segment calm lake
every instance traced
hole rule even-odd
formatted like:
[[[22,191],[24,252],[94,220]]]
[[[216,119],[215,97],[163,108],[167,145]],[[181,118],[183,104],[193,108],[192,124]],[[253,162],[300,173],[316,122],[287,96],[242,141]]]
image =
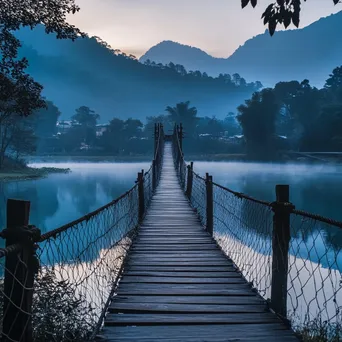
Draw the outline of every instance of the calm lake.
[[[65,163],[50,164],[31,164],[37,167],[43,166],[69,168],[73,171],[69,174],[53,174],[44,179],[6,183],[0,183],[0,196],[1,202],[0,221],[2,228],[6,223],[5,211],[5,203],[8,198],[31,200],[31,223],[40,227],[43,232],[53,229],[80,217],[112,200],[133,186],[138,171],[149,168],[149,163]],[[291,185],[290,198],[297,208],[337,219],[342,221],[342,166],[326,166],[298,164],[273,164],[225,162],[195,162],[194,168],[197,173],[204,175],[206,171],[212,175],[215,182],[235,190],[263,200],[273,201],[275,197],[275,184],[287,184]]]

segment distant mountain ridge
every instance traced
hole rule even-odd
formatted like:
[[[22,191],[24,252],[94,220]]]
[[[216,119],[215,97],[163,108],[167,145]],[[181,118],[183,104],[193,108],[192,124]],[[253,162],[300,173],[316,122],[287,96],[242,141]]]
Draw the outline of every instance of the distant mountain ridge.
[[[248,40],[241,46],[229,58],[216,58],[199,49],[170,41],[161,42],[146,52],[139,60],[144,63],[148,59],[157,63],[167,64],[171,62],[182,65],[188,70],[198,70],[202,72],[206,72],[210,75],[215,76],[221,73],[238,73],[242,75],[248,80],[258,80],[267,86],[271,86],[280,81],[284,81],[309,79],[313,85],[322,86],[332,69],[342,64],[342,45],[340,41],[340,33],[342,29],[342,11],[321,19],[304,28],[295,30],[278,31],[272,38],[267,31]]]
[[[153,116],[164,112],[166,107],[184,101],[191,101],[191,105],[196,106],[200,116],[210,116],[215,115],[219,118],[223,118],[231,111],[235,111],[236,107],[252,94],[255,89],[253,84],[240,87],[233,84],[210,78],[195,77],[191,75],[182,75],[175,70],[144,65],[133,59],[114,51],[94,37],[90,38],[79,39],[74,42],[65,40],[57,40],[54,35],[46,35],[42,26],[32,30],[25,28],[16,33],[17,37],[23,42],[19,54],[28,58],[29,62],[28,72],[39,82],[44,86],[43,95],[56,104],[62,113],[61,119],[69,119],[79,106],[88,106],[100,114],[102,124],[115,117],[125,119],[132,117],[145,120],[146,116]]]

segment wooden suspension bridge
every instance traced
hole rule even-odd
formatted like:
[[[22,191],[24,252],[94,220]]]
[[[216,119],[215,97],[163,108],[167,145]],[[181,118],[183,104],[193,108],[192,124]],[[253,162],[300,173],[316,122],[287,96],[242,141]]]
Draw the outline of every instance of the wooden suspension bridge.
[[[207,341],[272,341],[285,342],[298,341],[292,331],[274,314],[270,312],[263,299],[252,289],[244,278],[235,269],[232,262],[220,249],[208,232],[204,230],[196,213],[191,207],[180,186],[174,165],[171,142],[165,144],[163,166],[160,182],[125,263],[123,275],[109,308],[101,336],[106,341],[180,341],[184,342]]]

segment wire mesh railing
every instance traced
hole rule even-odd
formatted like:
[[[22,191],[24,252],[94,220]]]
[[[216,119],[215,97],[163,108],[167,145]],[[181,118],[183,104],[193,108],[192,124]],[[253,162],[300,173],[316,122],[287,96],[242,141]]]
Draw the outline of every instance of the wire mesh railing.
[[[256,199],[224,187],[212,181],[212,177],[207,174],[204,178],[193,171],[193,163],[186,165],[182,149],[182,138],[179,127],[175,127],[173,138],[173,156],[180,183],[191,204],[196,210],[205,229],[211,234],[228,257],[232,259],[237,268],[254,289],[268,302],[269,306],[276,314],[310,340],[319,337],[321,341],[342,341],[342,223],[328,218],[298,210],[289,202],[289,186],[280,185],[276,187],[276,200],[272,203]],[[187,170],[185,174],[180,170]]]
[[[124,259],[135,235],[139,224],[144,215],[159,181],[162,165],[164,135],[162,126],[156,127],[155,144],[155,158],[150,169],[139,173],[137,182],[130,190],[115,200],[75,221],[42,235],[36,227],[28,226],[29,202],[9,200],[7,211],[7,228],[0,235],[6,239],[6,247],[0,250],[0,306],[1,341],[27,342],[58,341],[82,341],[93,340],[102,325],[105,313],[109,305],[121,272]]]

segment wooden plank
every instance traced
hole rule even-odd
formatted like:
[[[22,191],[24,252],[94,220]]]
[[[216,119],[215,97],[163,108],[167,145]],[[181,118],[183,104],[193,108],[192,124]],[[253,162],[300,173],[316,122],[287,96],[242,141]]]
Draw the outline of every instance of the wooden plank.
[[[233,277],[229,278],[197,278],[173,277],[139,276],[124,276],[119,282],[123,284],[130,283],[145,283],[168,284],[244,284],[247,282],[240,277],[234,278]]]
[[[144,261],[151,262],[171,262],[175,263],[193,262],[193,261],[201,263],[205,263],[209,262],[211,264],[216,264],[220,262],[225,263],[225,262],[232,263],[223,256],[217,255],[212,255],[211,257],[191,256],[146,256],[146,255],[143,257],[139,255],[135,255],[133,254],[128,256],[129,260],[133,262],[139,261],[146,262]]]
[[[114,302],[123,303],[153,303],[186,304],[207,304],[226,305],[224,304],[239,305],[251,304],[253,305],[258,304],[264,306],[265,302],[264,300],[257,296],[213,296],[209,295],[197,296],[192,295],[184,296],[158,296],[150,295],[146,296],[140,295],[131,295],[127,296],[117,295],[113,297]]]
[[[138,276],[161,277],[175,277],[179,278],[180,277],[191,278],[195,280],[197,278],[209,278],[213,279],[218,278],[241,278],[240,274],[234,270],[227,272],[226,271],[222,272],[185,272],[177,272],[169,271],[171,272],[163,271],[147,271],[143,270],[137,271],[132,271],[128,270],[123,274],[128,277],[133,276]]]
[[[139,295],[146,296],[150,295],[169,296],[169,295],[173,296],[177,295],[178,296],[195,295],[204,296],[202,295],[219,296],[228,295],[235,296],[256,296],[250,289],[238,288],[227,288],[223,289],[221,288],[215,289],[193,288],[173,288],[169,287],[165,289],[151,288],[131,287],[123,286],[118,288],[117,295]]]
[[[205,314],[212,313],[264,313],[266,308],[262,305],[235,305],[231,304],[227,305],[199,304],[178,304],[156,303],[122,303],[114,302],[109,308],[109,313],[141,313],[145,314],[154,313],[160,313],[164,314],[166,313],[173,314],[177,313],[181,314],[188,313],[201,313]]]
[[[189,324],[204,324],[217,323],[234,324],[249,323],[253,324],[257,323],[261,324],[274,323],[279,322],[275,315],[268,313],[253,313],[246,314],[242,313],[224,314],[226,313],[216,314],[196,314],[192,313],[186,314],[128,314],[113,314],[109,313],[106,318],[105,325],[118,325],[116,326],[125,325],[163,325],[165,324],[170,325],[174,324],[178,325]]]
[[[210,261],[206,260],[200,261],[184,261],[180,260],[176,262],[163,260],[160,261],[156,260],[157,261],[149,260],[138,260],[140,259],[134,260],[130,259],[129,264],[133,266],[170,266],[179,267],[184,266],[182,267],[189,266],[226,266],[230,264],[228,261],[222,260],[223,261],[216,260]]]
[[[149,265],[148,266],[144,265],[140,266],[138,265],[126,264],[125,269],[127,270],[134,271],[138,271],[142,270],[147,271],[159,271],[166,272],[164,271],[175,272],[193,272],[191,271],[199,272],[203,271],[207,272],[228,271],[228,272],[232,271],[236,270],[231,266],[226,265],[222,266],[205,266],[201,265],[193,266],[181,266],[175,265],[177,266],[161,265],[157,266]]]
[[[126,339],[144,339],[148,338],[158,340],[158,339],[173,338],[176,340],[180,338],[189,338],[196,337],[198,342],[200,338],[213,338],[213,329],[215,332],[215,336],[219,335],[224,336],[226,342],[229,341],[228,338],[242,338],[242,335],[247,338],[260,337],[279,337],[279,333],[286,336],[291,336],[292,332],[279,323],[264,324],[266,325],[256,324],[222,325],[185,325],[177,326],[177,330],[174,326],[165,325],[161,326],[140,326],[116,327],[114,335]],[[110,334],[111,328],[104,327],[103,333]],[[240,340],[236,340],[235,342],[240,342]],[[268,341],[273,342],[273,339]],[[278,338],[274,340],[278,341]]]

